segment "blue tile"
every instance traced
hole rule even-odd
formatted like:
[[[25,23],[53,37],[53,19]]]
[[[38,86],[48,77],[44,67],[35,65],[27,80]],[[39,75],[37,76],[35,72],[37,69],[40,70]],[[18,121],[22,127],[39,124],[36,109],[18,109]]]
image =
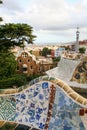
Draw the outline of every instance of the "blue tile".
[[[44,89],[48,88],[48,82],[43,82],[42,85],[43,90]]]

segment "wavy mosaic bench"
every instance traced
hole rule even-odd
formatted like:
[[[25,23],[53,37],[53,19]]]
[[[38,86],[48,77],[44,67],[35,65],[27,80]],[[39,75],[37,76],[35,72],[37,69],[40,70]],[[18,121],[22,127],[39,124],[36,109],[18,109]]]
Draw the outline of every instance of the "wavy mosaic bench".
[[[6,90],[0,90],[0,130],[48,130],[87,130],[87,125],[86,127],[87,121],[87,99],[86,99],[78,94],[65,83],[59,79],[53,79],[55,78],[44,76],[46,77],[40,77],[31,81],[28,85],[20,87],[21,88]]]

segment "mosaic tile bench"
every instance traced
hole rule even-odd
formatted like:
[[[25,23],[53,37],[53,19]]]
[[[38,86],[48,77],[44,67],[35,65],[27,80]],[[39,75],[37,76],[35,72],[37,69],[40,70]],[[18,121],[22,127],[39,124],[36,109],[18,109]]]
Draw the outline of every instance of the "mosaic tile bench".
[[[81,59],[77,60],[73,60],[65,58],[61,58],[60,62],[59,62],[57,67],[54,68],[47,71],[46,70],[46,74],[53,77],[58,78],[64,81],[75,90],[79,91],[77,92],[87,91],[87,56],[86,56]],[[84,87],[84,91],[83,89]]]
[[[0,130],[87,130],[87,125],[86,127],[87,121],[87,99],[86,99],[82,97],[73,90],[65,83],[59,79],[55,79],[51,77],[45,76],[44,77],[40,77],[31,81],[28,85],[24,86],[21,87],[17,89],[5,90],[0,90]]]

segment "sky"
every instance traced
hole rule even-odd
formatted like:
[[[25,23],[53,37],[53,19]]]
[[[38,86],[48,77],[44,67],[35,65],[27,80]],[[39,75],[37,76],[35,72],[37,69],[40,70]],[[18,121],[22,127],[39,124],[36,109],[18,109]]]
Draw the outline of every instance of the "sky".
[[[33,30],[33,34],[37,36],[35,43],[39,44],[48,43],[54,43],[52,44],[58,43],[62,43],[71,42],[76,40],[76,28],[79,27],[80,35],[78,36],[80,36],[79,40],[82,40],[87,39],[87,0],[3,0],[3,4],[0,5],[0,15],[3,19],[3,20],[2,24],[7,23],[26,23],[32,26],[34,31]]]

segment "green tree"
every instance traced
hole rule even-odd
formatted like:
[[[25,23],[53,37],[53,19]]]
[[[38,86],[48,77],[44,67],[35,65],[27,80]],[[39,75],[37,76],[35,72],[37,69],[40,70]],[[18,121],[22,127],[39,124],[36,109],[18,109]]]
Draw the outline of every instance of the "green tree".
[[[10,77],[16,73],[16,68],[17,64],[15,58],[15,57],[11,52],[10,54],[6,53],[1,54],[0,52],[0,79],[6,78]]]
[[[80,47],[82,48],[79,48],[79,53],[85,53],[86,49],[84,47]]]
[[[33,33],[33,29],[30,25],[24,24],[19,24],[21,23],[15,24],[11,23],[9,24],[1,25],[0,28],[0,52],[5,51],[5,52],[10,50],[12,47],[17,46],[24,46],[24,41],[27,41],[27,43],[32,43],[32,45],[35,37],[37,37],[32,34]]]
[[[24,46],[24,41],[27,41],[27,43],[33,43],[35,37],[37,37],[32,34],[33,33],[33,29],[30,25],[24,24],[4,24],[6,25],[1,25],[0,28],[0,87],[6,88],[8,87],[12,87],[14,85],[18,86],[22,85],[26,83],[26,79],[24,75],[23,76],[21,75],[16,75],[17,61],[16,63],[15,56],[11,53],[11,49],[15,46]]]
[[[41,53],[41,55],[46,57],[46,56],[51,54],[51,49],[49,49],[46,47],[44,47]]]
[[[4,3],[2,1],[2,0],[0,0],[0,4]]]

